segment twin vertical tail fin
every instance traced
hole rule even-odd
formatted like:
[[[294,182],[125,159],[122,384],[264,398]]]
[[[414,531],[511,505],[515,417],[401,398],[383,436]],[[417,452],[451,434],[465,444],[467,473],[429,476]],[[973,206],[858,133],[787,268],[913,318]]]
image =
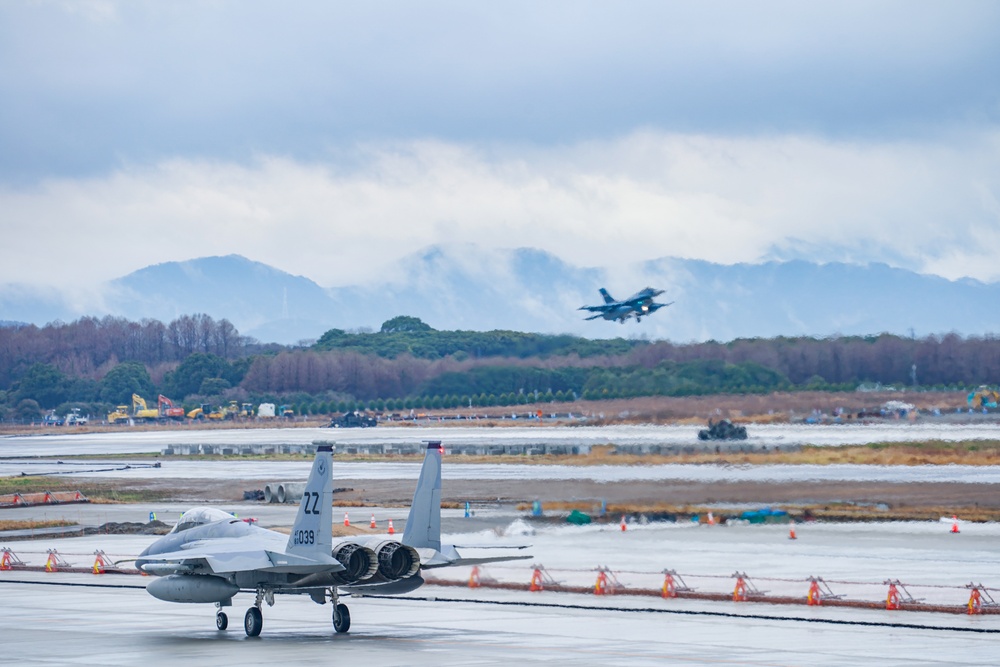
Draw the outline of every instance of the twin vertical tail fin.
[[[402,544],[416,548],[430,548],[436,551],[441,551],[441,471],[443,450],[439,441],[430,441],[428,445],[402,538]]]
[[[326,444],[318,446],[315,458],[286,548],[287,552],[302,556],[314,556],[320,553],[330,558],[332,551],[332,497],[333,493],[332,470],[332,445]]]

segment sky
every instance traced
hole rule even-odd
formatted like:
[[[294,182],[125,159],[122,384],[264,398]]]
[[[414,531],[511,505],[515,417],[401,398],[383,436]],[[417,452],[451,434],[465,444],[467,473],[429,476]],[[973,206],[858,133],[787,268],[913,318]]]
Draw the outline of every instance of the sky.
[[[579,266],[610,266],[673,255],[725,263],[789,260],[879,262],[954,279],[1000,280],[1000,6],[994,2],[586,2],[334,2],[78,0],[7,0],[0,9],[0,282],[85,290],[153,263],[236,253],[332,287],[378,280],[403,256],[439,242],[541,248]]]

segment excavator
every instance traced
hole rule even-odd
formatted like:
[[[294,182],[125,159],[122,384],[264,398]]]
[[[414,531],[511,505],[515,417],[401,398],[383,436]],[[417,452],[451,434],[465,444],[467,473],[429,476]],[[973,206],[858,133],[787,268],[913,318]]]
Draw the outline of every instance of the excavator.
[[[148,407],[146,402],[139,394],[132,394],[132,411],[136,422],[155,421],[159,420],[160,414],[159,409],[152,409]]]
[[[183,408],[175,407],[171,400],[160,393],[158,397],[158,407],[159,419],[164,420],[170,419],[179,421],[185,419],[185,414]]]
[[[107,420],[109,424],[129,423],[131,421],[138,423],[158,420],[160,416],[159,410],[153,409],[149,409],[144,399],[137,394],[132,394],[132,402],[131,407],[127,405],[118,405],[115,410],[107,415]]]

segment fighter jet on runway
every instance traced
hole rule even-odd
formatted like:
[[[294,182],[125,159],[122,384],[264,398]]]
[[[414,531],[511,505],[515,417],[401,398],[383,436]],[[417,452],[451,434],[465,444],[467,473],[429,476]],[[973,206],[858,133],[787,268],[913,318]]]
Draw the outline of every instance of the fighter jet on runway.
[[[261,603],[274,604],[274,594],[307,594],[317,604],[333,603],[333,626],[337,633],[347,632],[350,626],[349,608],[340,602],[339,589],[360,593],[399,594],[409,592],[423,584],[422,569],[531,558],[517,555],[463,559],[455,546],[440,544],[441,452],[440,442],[430,442],[428,447],[401,542],[382,536],[359,536],[332,540],[332,446],[320,444],[290,536],[254,526],[218,509],[202,507],[186,511],[172,531],[149,546],[135,561],[140,570],[158,577],[149,583],[146,590],[157,599],[174,602],[213,603],[217,606],[216,628],[226,630],[229,620],[223,609],[232,605],[232,598],[239,592],[256,593],[255,601],[245,614],[244,627],[247,636],[258,636],[262,628]]]
[[[665,291],[647,287],[625,300],[617,301],[603,288],[599,290],[604,299],[604,304],[595,306],[584,306],[578,309],[598,313],[584,319],[589,320],[601,318],[607,320],[617,320],[622,324],[631,317],[635,317],[636,321],[641,323],[641,317],[654,313],[660,308],[671,305],[672,303],[656,303],[652,299]]]

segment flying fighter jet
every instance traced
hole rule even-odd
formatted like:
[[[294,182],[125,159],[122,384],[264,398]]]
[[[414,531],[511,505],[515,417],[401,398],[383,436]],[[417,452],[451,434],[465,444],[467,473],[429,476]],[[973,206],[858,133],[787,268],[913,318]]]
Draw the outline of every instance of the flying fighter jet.
[[[599,290],[604,299],[604,304],[595,306],[583,306],[578,309],[597,313],[584,319],[589,320],[601,318],[608,320],[617,320],[622,324],[631,317],[635,317],[636,321],[641,323],[641,317],[654,313],[660,308],[671,305],[673,303],[656,303],[652,299],[665,291],[647,287],[627,299],[620,301],[615,300],[603,287]]]
[[[147,591],[156,598],[170,602],[214,603],[217,608],[216,627],[225,631],[229,620],[223,609],[232,605],[232,598],[239,592],[256,593],[255,601],[245,614],[244,627],[247,636],[258,636],[262,628],[261,603],[274,604],[274,594],[306,594],[319,605],[331,600],[334,631],[347,632],[350,626],[350,610],[340,602],[340,592],[399,594],[409,592],[423,584],[422,569],[531,558],[517,555],[464,559],[454,545],[442,545],[440,533],[441,462],[442,450],[439,441],[428,445],[401,542],[382,536],[357,536],[332,540],[332,445],[319,445],[290,536],[254,526],[212,507],[198,507],[185,512],[170,533],[154,542],[135,560],[138,569],[158,577],[147,585]]]

